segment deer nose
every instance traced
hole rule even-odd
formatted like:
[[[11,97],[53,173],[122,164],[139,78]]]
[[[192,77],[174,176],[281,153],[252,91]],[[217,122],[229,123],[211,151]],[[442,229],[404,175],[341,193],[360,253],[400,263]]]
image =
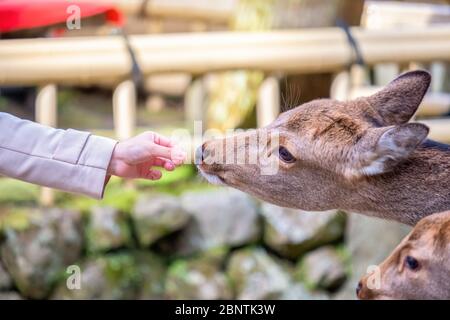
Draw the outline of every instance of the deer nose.
[[[211,151],[206,148],[206,143],[203,143],[201,146],[196,149],[195,156],[195,164],[197,164],[198,165],[203,163],[206,158],[210,155]]]
[[[195,164],[198,165],[203,163],[204,155],[203,155],[205,148],[203,143],[202,145],[197,148],[195,154]]]
[[[359,282],[356,288],[356,294],[359,298],[359,295],[362,289],[363,283],[362,285],[362,281],[359,281]]]

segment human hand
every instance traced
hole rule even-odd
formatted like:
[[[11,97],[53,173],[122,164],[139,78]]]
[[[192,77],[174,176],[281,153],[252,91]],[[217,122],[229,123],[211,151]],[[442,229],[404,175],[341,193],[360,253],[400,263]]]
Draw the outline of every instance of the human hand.
[[[154,180],[160,179],[162,175],[161,171],[153,169],[155,167],[161,167],[169,171],[174,170],[176,166],[181,165],[186,157],[186,153],[182,150],[174,145],[168,138],[159,135],[153,132],[148,131],[127,140],[118,143],[114,149],[108,169],[108,174],[130,179],[139,178]]]

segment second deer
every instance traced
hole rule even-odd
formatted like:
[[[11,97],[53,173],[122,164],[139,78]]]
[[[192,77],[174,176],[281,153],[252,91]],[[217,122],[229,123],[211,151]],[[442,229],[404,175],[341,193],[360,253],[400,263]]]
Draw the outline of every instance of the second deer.
[[[379,267],[376,272],[365,276],[360,282],[357,288],[357,294],[360,299],[450,299],[450,211],[429,215],[420,221],[411,232],[398,246],[394,251]]]

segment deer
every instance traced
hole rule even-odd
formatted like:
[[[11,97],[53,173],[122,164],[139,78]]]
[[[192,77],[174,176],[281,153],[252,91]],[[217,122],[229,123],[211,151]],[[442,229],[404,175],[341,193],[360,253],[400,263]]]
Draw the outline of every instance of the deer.
[[[446,300],[450,299],[450,210],[440,213],[432,214],[420,220],[410,233],[402,241],[389,257],[379,265],[375,272],[366,275],[359,283],[356,290],[358,298],[375,300],[388,299],[421,299]]]
[[[278,206],[311,211],[323,211],[337,209],[400,222],[412,226],[426,216],[450,209],[450,146],[427,139],[429,129],[426,125],[408,121],[413,117],[430,85],[431,76],[427,71],[417,70],[402,74],[377,93],[345,102],[329,99],[318,99],[301,105],[280,114],[277,119],[266,127],[204,142],[196,151],[196,163],[200,172],[209,182],[233,187]],[[233,158],[237,155],[248,159],[256,157],[257,161],[225,161],[216,154],[222,154]],[[268,163],[277,165],[278,170],[273,174],[263,174],[263,170]],[[264,135],[271,137],[276,133],[277,143],[271,144],[272,138],[267,138],[262,147],[257,137]]]

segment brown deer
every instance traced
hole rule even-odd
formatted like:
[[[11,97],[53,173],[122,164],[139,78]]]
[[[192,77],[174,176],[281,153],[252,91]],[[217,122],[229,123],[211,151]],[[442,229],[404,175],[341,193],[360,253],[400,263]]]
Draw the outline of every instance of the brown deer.
[[[426,215],[450,209],[450,146],[431,141],[426,139],[429,129],[423,124],[408,122],[414,115],[430,84],[431,77],[426,71],[413,71],[400,76],[379,92],[371,96],[346,102],[323,99],[310,102],[283,113],[271,124],[264,128],[234,136],[207,141],[198,151],[203,161],[198,166],[200,171],[210,182],[225,184],[251,194],[261,199],[280,206],[315,211],[338,209],[394,220],[413,225]],[[261,148],[251,141],[258,141],[255,136],[277,132],[279,143],[273,148],[269,142]],[[227,156],[233,157],[244,154],[245,160],[257,155],[257,163],[221,161],[216,155],[220,151]],[[270,175],[260,174],[264,163],[277,163],[278,173]],[[239,139],[246,142],[240,145],[234,142]]]
[[[357,295],[361,299],[450,299],[450,211],[429,215],[421,220],[411,232],[385,261],[381,263],[376,273],[369,274],[360,281],[357,290]]]

